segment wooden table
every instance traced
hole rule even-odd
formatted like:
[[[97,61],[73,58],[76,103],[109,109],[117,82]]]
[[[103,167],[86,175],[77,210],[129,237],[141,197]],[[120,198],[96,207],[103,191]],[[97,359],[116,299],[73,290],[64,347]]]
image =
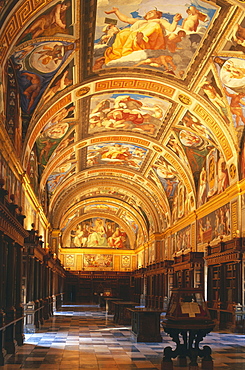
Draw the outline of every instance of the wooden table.
[[[139,342],[162,342],[162,337],[160,333],[160,316],[163,310],[152,309],[148,308],[128,308],[132,315],[132,321],[131,319],[132,327],[132,340]]]
[[[115,308],[114,321],[116,323],[123,325],[131,325],[131,312],[126,308],[132,308],[139,304],[137,302],[129,301],[114,301]]]
[[[106,313],[110,315],[114,315],[115,313],[115,307],[114,302],[117,301],[122,301],[123,299],[115,297],[104,297],[105,302],[106,306]]]

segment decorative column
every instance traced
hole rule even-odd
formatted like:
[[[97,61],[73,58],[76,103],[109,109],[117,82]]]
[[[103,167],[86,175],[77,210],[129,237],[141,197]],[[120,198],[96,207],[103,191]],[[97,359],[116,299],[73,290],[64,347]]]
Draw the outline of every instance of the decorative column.
[[[40,313],[39,318],[41,325],[44,323],[44,308],[41,307],[43,307],[45,303],[43,297],[44,299],[43,289],[45,281],[44,280],[44,273],[43,269],[44,265],[42,261],[38,261],[39,267],[39,279],[38,290],[38,294],[40,309]]]
[[[50,317],[49,310],[49,300],[50,298],[48,292],[48,268],[46,264],[44,264],[42,265],[44,277],[43,278],[43,286],[44,308],[44,318],[45,320],[49,318]]]
[[[51,270],[49,266],[48,265],[46,270],[47,276],[47,285],[46,283],[47,291],[47,295],[49,299],[49,315],[52,317],[56,307],[55,304],[55,298],[52,293],[52,277]]]
[[[50,248],[51,252],[56,254],[57,256],[58,254],[58,248],[60,237],[60,230],[58,229],[54,229],[52,230],[51,239]]]
[[[38,328],[41,326],[40,317],[40,312],[39,307],[40,309],[39,294],[39,270],[40,264],[39,266],[39,262],[35,257],[34,262],[34,292],[35,316],[34,323],[37,329]]]
[[[23,317],[24,313],[24,311],[22,303],[22,290],[23,262],[23,249],[24,248],[17,244],[16,249],[16,300],[15,304],[16,314],[16,319]],[[22,345],[24,341],[23,326],[23,320],[19,320],[16,324],[16,329],[15,327],[16,333],[16,340],[18,345]]]
[[[7,250],[7,270],[6,293],[6,324],[10,323],[16,319],[16,311],[14,306],[15,304],[15,295],[14,297],[16,278],[16,247],[14,242],[9,239]],[[5,348],[7,352],[12,354],[15,353],[16,342],[15,337],[15,324],[11,324],[6,328],[5,333]]]
[[[53,287],[52,286],[53,290],[53,295],[55,296],[56,302],[56,309],[59,308],[59,304],[58,287],[57,276],[54,270],[54,269],[51,270],[53,285],[52,283]]]
[[[35,259],[33,255],[29,255],[30,251],[30,248],[27,249],[26,261],[26,265],[27,273],[26,271],[27,283],[27,302],[25,306],[25,332],[28,333],[34,333],[35,331],[35,313],[34,292],[34,277]]]
[[[168,298],[170,298],[171,292],[173,288],[174,284],[174,272],[173,267],[169,267],[171,268],[168,268],[168,282],[167,287],[168,285],[168,290],[167,294]]]
[[[6,275],[5,277],[6,269],[5,265],[6,263],[5,259],[6,257],[6,243],[4,239],[4,235],[1,231],[0,234],[0,267],[1,265],[0,272],[0,287],[1,285],[0,294],[0,328],[4,326],[5,322],[5,314],[3,310],[5,299],[5,283]],[[0,366],[3,366],[5,361],[5,357],[7,353],[4,347],[4,330],[0,330]]]

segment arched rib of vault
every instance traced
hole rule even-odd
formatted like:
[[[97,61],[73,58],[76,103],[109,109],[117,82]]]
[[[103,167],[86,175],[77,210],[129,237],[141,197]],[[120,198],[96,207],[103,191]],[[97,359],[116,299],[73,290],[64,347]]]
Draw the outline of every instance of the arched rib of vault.
[[[59,193],[55,198],[51,205],[51,210],[50,219],[54,228],[59,228],[62,216],[69,208],[73,201],[80,197],[83,193],[83,189],[86,191],[94,186],[98,187],[111,186],[123,189],[140,201],[144,205],[144,209],[151,215],[154,228],[157,231],[162,231],[163,227],[163,215],[169,212],[169,205],[163,201],[157,188],[155,193],[152,191],[154,187],[148,190],[143,187],[139,183],[130,181],[126,179],[122,182],[118,177],[104,178],[97,176],[93,178],[89,178],[89,182],[84,179],[80,179],[80,181],[75,182],[69,187],[64,188],[64,191]]]
[[[95,175],[98,183],[107,178],[111,179],[113,177],[123,176],[123,181],[127,175],[129,183],[133,183],[136,188],[140,185],[142,190],[147,191],[147,199],[152,194],[154,194],[156,199],[154,202],[158,214],[168,214],[168,222],[164,219],[160,221],[161,226],[156,228],[154,225],[154,230],[160,230],[165,229],[167,223],[171,222],[171,214],[167,197],[163,187],[159,182],[159,187],[149,179],[142,175],[132,169],[131,170],[122,168],[104,166],[99,168],[95,167],[70,176],[58,187],[52,196],[50,202],[50,210],[55,211],[56,204],[60,202],[60,197],[63,198],[63,193],[69,192],[69,188],[77,187],[80,189],[79,182],[84,179],[89,182]],[[157,152],[155,153],[159,154],[159,149],[162,149],[162,155],[175,166],[176,170],[179,174],[179,178],[183,181],[183,185],[186,187],[188,196],[190,198],[195,199],[195,190],[191,172],[187,173],[187,167],[185,167],[180,163],[178,158],[173,155],[169,150],[165,151],[158,146]],[[58,162],[55,161],[54,168],[58,166]],[[148,171],[145,171],[144,175],[147,175]],[[122,186],[122,181],[118,186],[118,187]],[[57,216],[57,211],[55,214],[55,219]],[[64,157],[62,154],[62,161]]]
[[[108,199],[106,200],[101,197],[79,202],[73,205],[68,211],[62,218],[60,224],[61,226],[67,223],[68,219],[72,217],[75,214],[79,214],[79,210],[80,210],[85,206],[96,204],[105,204],[118,207],[118,212],[116,213],[106,210],[95,210],[88,212],[79,215],[79,219],[81,217],[94,218],[96,213],[99,217],[108,218],[115,220],[119,223],[123,220],[121,215],[122,211],[127,211],[130,215],[139,228],[139,232],[141,232],[144,237],[149,237],[148,228],[146,222],[143,218],[142,215],[131,206],[129,206],[126,202],[120,201],[116,202],[116,200],[113,201]],[[62,235],[62,239],[65,239],[65,235],[67,235],[67,229],[71,230],[70,229],[70,224],[64,231],[64,238]],[[127,225],[127,228],[131,230],[131,226],[127,222],[123,221],[123,223]],[[136,238],[135,233],[131,234],[135,244]],[[72,222],[78,221],[78,217],[74,217]],[[117,221],[120,220],[120,222]]]
[[[90,138],[74,144],[73,147],[69,147],[61,152],[60,154],[47,164],[40,183],[40,189],[44,188],[46,182],[54,169],[60,165],[61,165],[65,157],[67,157],[80,148],[84,148],[97,141],[100,143],[111,141],[119,141],[122,143],[134,143],[140,145],[148,150],[149,152],[141,165],[143,178],[149,171],[154,161],[159,154],[168,157],[172,164],[176,169],[182,179],[184,185],[189,193],[195,194],[194,180],[193,179],[192,173],[185,163],[180,162],[169,148],[165,147],[161,147],[157,141],[151,139],[147,140],[136,135],[129,136],[125,135],[112,135],[108,137],[102,134],[96,138]],[[70,184],[79,178],[79,174],[73,174],[56,189],[54,194],[51,199],[50,207],[52,207],[53,200],[58,193],[66,188]],[[129,173],[131,177],[135,178],[141,172],[125,166],[120,166],[116,168],[120,177],[120,173],[125,172]],[[88,173],[101,172],[101,168],[105,168],[104,172],[108,172],[110,168],[115,172],[115,168],[108,165],[100,166],[94,166],[87,169]],[[167,205],[168,203],[164,189],[162,187],[163,196]]]
[[[100,186],[100,188],[103,192],[102,194],[97,196],[95,194],[94,196],[90,195],[84,199],[84,198],[79,197],[64,209],[64,213],[60,221],[60,228],[61,230],[65,229],[70,219],[72,219],[77,212],[81,208],[85,207],[89,205],[98,204],[105,204],[109,206],[111,205],[118,208],[118,210],[114,212],[109,210],[108,212],[112,212],[121,218],[124,212],[130,213],[131,217],[134,219],[135,223],[141,226],[142,224],[142,228],[154,230],[154,225],[151,224],[151,220],[148,219],[146,212],[148,213],[149,211],[145,206],[145,204],[138,197],[136,200],[135,194],[128,194],[128,190],[120,189],[121,192],[124,196],[124,198],[119,198],[116,196],[112,197],[110,193],[104,194],[104,189],[117,189],[110,185],[111,186]],[[94,187],[91,187],[87,189],[83,189],[83,196],[94,191],[97,192],[98,190],[98,186]],[[100,213],[105,211],[100,209]],[[142,211],[144,213],[142,216]]]
[[[152,228],[156,230],[162,230],[162,217],[159,217],[159,215],[162,215],[162,211],[160,207],[159,206],[157,211],[154,207],[152,207],[152,202],[149,202],[149,195],[148,197],[144,196],[143,198],[141,193],[140,195],[140,191],[136,192],[135,191],[135,186],[133,190],[131,185],[130,188],[127,187],[127,190],[132,192],[133,196],[140,199],[141,203],[143,204],[142,208],[146,214],[151,215],[151,218]],[[74,197],[73,194],[68,193],[67,197],[63,200],[61,205],[60,203],[60,208],[55,212],[54,225],[57,229],[59,227],[60,219],[67,209],[69,209],[69,204],[71,204],[71,199],[76,199],[76,196],[78,196],[81,194],[81,190],[82,189],[78,188],[76,193]],[[117,182],[110,181],[106,182],[106,183],[108,187],[109,182],[112,186],[121,186],[121,182]],[[139,210],[139,214],[142,214],[142,210]],[[105,181],[102,182],[105,183]]]
[[[151,80],[148,78],[142,79],[133,74],[131,78],[127,78],[115,76],[108,78],[97,76],[98,80],[84,83],[79,86],[74,86],[74,89],[68,93],[66,92],[57,100],[44,112],[36,118],[35,126],[33,125],[28,134],[24,145],[23,165],[26,169],[29,158],[29,156],[37,137],[48,121],[59,110],[72,103],[76,106],[76,102],[84,97],[84,94],[91,97],[95,94],[110,93],[129,93],[150,94],[160,98],[178,103],[178,110],[182,107],[188,109],[193,114],[198,116],[203,123],[212,131],[220,148],[225,144],[225,150],[224,155],[227,160],[231,159],[237,148],[232,133],[222,119],[217,111],[204,99],[199,95],[194,92],[190,92],[186,88],[179,84],[168,81],[164,76],[161,81],[152,78]],[[146,135],[137,135],[152,142],[155,140]],[[127,136],[130,131],[123,131],[123,136]],[[106,134],[114,136],[112,130]],[[97,135],[93,135],[93,137],[99,137],[101,133]],[[167,132],[166,130],[162,138],[166,136]],[[164,126],[167,123],[163,122]],[[77,113],[75,111],[75,118]]]
[[[135,235],[131,228],[122,220],[114,215],[108,214],[104,213],[106,214],[103,214],[103,217],[109,218],[113,221],[114,221],[124,228],[129,238],[131,249],[134,249],[135,243]],[[87,219],[92,217],[94,218],[98,217],[102,217],[102,214],[98,212],[94,212],[92,215],[87,214],[79,217],[72,221],[68,228],[65,231],[61,238],[62,244],[67,238],[68,240],[71,231],[77,224]],[[86,250],[88,249],[87,247]]]
[[[141,226],[142,229],[147,229],[147,224],[141,213],[139,208],[134,207],[130,204],[123,200],[118,199],[114,198],[111,198],[101,196],[95,197],[79,201],[74,204],[65,212],[60,221],[60,228],[63,230],[69,219],[75,214],[82,209],[86,207],[100,204],[119,208],[115,212],[109,209],[97,209],[96,212],[100,212],[102,214],[106,213],[114,216],[120,218],[122,214],[122,210],[128,212],[135,221],[137,223]],[[87,211],[89,212],[84,212],[84,214],[91,214],[95,211]]]

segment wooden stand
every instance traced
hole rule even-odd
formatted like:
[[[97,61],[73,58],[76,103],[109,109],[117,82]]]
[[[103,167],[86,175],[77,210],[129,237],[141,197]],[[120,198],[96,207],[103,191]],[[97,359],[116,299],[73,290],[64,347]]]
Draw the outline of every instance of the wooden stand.
[[[126,309],[128,308],[132,308],[136,306],[138,304],[135,302],[129,301],[125,301],[119,302],[121,301],[116,301],[114,302],[115,308],[114,322],[121,325],[130,325],[131,323],[131,312]]]
[[[167,369],[164,363],[171,363],[171,359],[178,357],[179,361],[179,366],[186,366],[186,357],[190,357],[189,369],[198,369],[197,357],[202,357],[202,369],[206,369],[213,370],[213,362],[211,356],[211,348],[208,346],[204,346],[203,349],[199,349],[199,344],[208,333],[213,329],[214,325],[212,321],[206,323],[202,322],[191,323],[171,322],[171,320],[167,320],[163,322],[163,326],[166,333],[168,333],[176,344],[176,349],[174,350],[170,347],[166,347],[164,350],[164,358],[162,364],[162,370]],[[183,343],[182,345],[180,340],[181,338]]]
[[[132,314],[132,339],[137,342],[162,342],[162,338],[160,332],[160,315],[163,310],[157,310],[145,308],[127,308]]]

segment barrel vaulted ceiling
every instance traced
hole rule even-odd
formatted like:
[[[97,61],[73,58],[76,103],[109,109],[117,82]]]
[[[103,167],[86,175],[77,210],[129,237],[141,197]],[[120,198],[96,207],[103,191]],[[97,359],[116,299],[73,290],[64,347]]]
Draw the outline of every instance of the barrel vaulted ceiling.
[[[68,242],[70,232],[88,220],[101,219],[116,223],[126,232],[132,249],[146,242],[151,234],[163,232],[220,194],[239,180],[239,152],[245,121],[245,57],[244,4],[234,1],[190,1],[134,0],[127,2],[120,0],[72,0],[61,2],[45,0],[0,1],[1,19],[0,61],[3,74],[2,85],[6,86],[6,128],[10,135],[14,121],[23,144],[19,151],[23,167],[29,176],[31,184],[53,228],[62,230],[64,243]]]

